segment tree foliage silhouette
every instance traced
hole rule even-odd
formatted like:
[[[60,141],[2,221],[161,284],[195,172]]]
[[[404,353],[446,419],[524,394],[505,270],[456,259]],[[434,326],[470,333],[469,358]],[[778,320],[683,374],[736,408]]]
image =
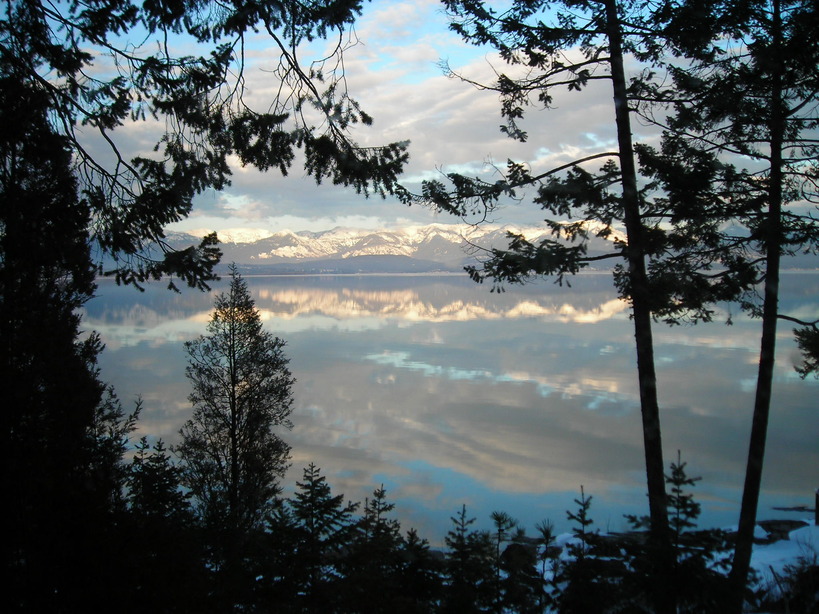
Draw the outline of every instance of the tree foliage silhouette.
[[[465,504],[457,514],[451,518],[452,527],[445,537],[445,543],[447,547],[444,598],[442,607],[444,612],[490,612],[494,604],[495,590],[494,586],[496,578],[494,571],[495,548],[489,532],[469,529],[476,519],[468,517]]]
[[[125,472],[121,458],[134,418],[127,418],[114,394],[99,379],[97,358],[102,346],[96,334],[81,335],[81,308],[94,292],[94,273],[88,245],[89,203],[79,197],[69,143],[49,122],[50,101],[45,93],[24,83],[13,64],[0,63],[0,255],[0,385],[5,405],[0,413],[2,468],[0,488],[9,502],[8,535],[2,546],[4,570],[9,581],[7,602],[17,608],[48,611],[86,607],[95,609],[121,586],[117,555],[121,542],[116,523],[123,504],[121,494]]]
[[[174,450],[181,460],[183,484],[192,492],[195,511],[207,530],[212,533],[214,564],[225,571],[229,584],[237,580],[230,575],[240,573],[241,554],[251,535],[264,529],[264,520],[275,509],[275,498],[280,489],[278,482],[287,468],[290,448],[274,431],[278,428],[289,428],[293,382],[283,350],[284,342],[263,329],[261,319],[246,283],[232,265],[229,288],[215,298],[215,309],[207,326],[208,334],[185,344],[189,362],[186,372],[192,386],[190,400],[194,408],[193,415],[180,430],[181,442]]]
[[[213,267],[219,257],[214,234],[184,250],[171,250],[162,229],[190,214],[193,198],[207,189],[223,189],[230,181],[229,157],[234,156],[244,165],[287,173],[301,150],[306,172],[318,181],[328,180],[367,193],[388,194],[407,158],[405,142],[378,147],[360,147],[349,135],[353,125],[371,125],[372,119],[347,92],[343,66],[344,48],[353,42],[347,33],[362,9],[362,0],[337,0],[329,3],[253,2],[234,5],[203,0],[146,2],[93,0],[80,3],[25,2],[8,4],[0,21],[1,60],[27,89],[38,92],[48,106],[49,121],[73,154],[80,190],[90,209],[89,230],[100,247],[114,262],[105,264],[120,282],[137,284],[166,274],[177,276],[190,285],[204,288],[213,277]],[[246,90],[248,45],[263,32],[274,50],[272,76],[278,80],[278,93],[255,111]],[[122,129],[135,123],[157,132],[153,152],[128,159]],[[337,41],[324,58],[305,65],[301,63],[303,44],[335,37]]]
[[[286,579],[288,593],[279,601],[293,604],[293,611],[322,612],[335,609],[343,596],[340,588],[343,579],[339,564],[350,546],[355,524],[354,515],[360,504],[344,502],[344,495],[333,495],[326,478],[315,464],[311,463],[303,471],[302,480],[296,482],[297,489],[293,496],[276,509],[269,521],[270,533],[277,541],[276,548],[280,550],[281,559],[278,563],[278,577]]]
[[[659,407],[654,360],[652,320],[659,317],[670,323],[711,319],[713,302],[735,298],[754,280],[745,266],[723,267],[727,252],[708,248],[725,215],[713,207],[706,216],[695,210],[672,209],[658,182],[640,176],[642,149],[633,143],[631,123],[641,86],[628,80],[623,63],[632,58],[647,70],[661,65],[667,42],[654,21],[655,15],[644,3],[617,0],[568,2],[511,2],[503,11],[483,2],[446,1],[452,28],[471,44],[491,46],[508,67],[493,84],[472,83],[480,88],[499,93],[504,124],[500,129],[511,138],[523,142],[530,136],[523,128],[527,105],[547,109],[553,104],[555,90],[585,91],[592,82],[603,80],[611,82],[617,146],[535,175],[526,164],[509,160],[499,180],[493,182],[452,173],[443,181],[425,181],[420,195],[404,194],[405,202],[419,201],[480,224],[508,199],[523,200],[522,191],[533,190],[532,203],[547,212],[545,223],[554,236],[534,244],[520,233],[509,233],[507,248],[487,247],[482,263],[467,268],[474,281],[493,280],[496,289],[506,283],[520,283],[539,276],[553,277],[559,282],[595,262],[610,259],[614,262],[614,282],[622,297],[629,301],[633,318],[649,507],[653,538],[666,549],[666,568],[671,564]],[[589,244],[594,239],[608,239],[612,251],[601,255],[589,254]],[[598,160],[604,163],[597,173],[589,170],[589,164]],[[659,611],[673,611],[673,603],[657,603]],[[622,225],[626,233],[618,236],[613,226]]]
[[[128,511],[123,524],[128,548],[122,557],[128,565],[128,585],[121,598],[129,603],[127,611],[195,612],[206,608],[207,578],[202,537],[194,522],[189,500],[190,493],[182,491],[180,468],[161,439],[149,444],[147,436],[142,436],[136,444],[128,472],[126,496]]]
[[[344,574],[343,584],[346,607],[353,611],[372,613],[407,612],[424,612],[425,594],[413,595],[410,591],[411,585],[403,583],[407,580],[408,564],[411,562],[399,521],[391,516],[396,505],[388,500],[385,487],[381,484],[364,503],[362,515],[354,527],[348,547],[340,567]],[[416,539],[412,546],[416,564],[425,560],[416,556],[422,555],[423,544]]]
[[[795,368],[804,379],[810,374],[819,379],[819,329],[814,322],[813,324],[794,330],[795,337],[803,357],[803,362]]]
[[[797,370],[805,376],[815,364],[815,322],[803,322],[789,315],[779,313],[780,270],[788,257],[801,252],[816,254],[819,243],[819,226],[816,222],[815,206],[819,199],[819,167],[816,162],[819,146],[815,130],[819,122],[819,45],[811,34],[819,24],[815,3],[798,0],[765,0],[741,2],[692,2],[668,8],[658,16],[673,45],[693,61],[684,71],[674,66],[668,67],[675,87],[665,89],[664,96],[675,112],[667,124],[679,137],[673,144],[680,158],[690,162],[679,166],[684,171],[691,168],[691,159],[714,165],[717,159],[728,171],[712,180],[701,201],[708,199],[730,212],[733,225],[743,230],[727,234],[722,244],[736,254],[745,252],[759,282],[761,301],[745,300],[742,305],[762,321],[757,383],[736,550],[731,574],[734,596],[731,611],[741,613],[753,542],[772,396],[778,318],[800,323],[795,335],[806,360]],[[664,178],[678,189],[686,188],[685,172]]]

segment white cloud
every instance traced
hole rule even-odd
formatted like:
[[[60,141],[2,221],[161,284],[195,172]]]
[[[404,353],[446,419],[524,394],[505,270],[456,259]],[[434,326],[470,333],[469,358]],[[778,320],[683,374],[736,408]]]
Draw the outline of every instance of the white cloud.
[[[496,71],[508,68],[487,49],[474,48],[449,29],[438,0],[406,1],[367,4],[353,31],[359,42],[346,51],[343,68],[350,93],[375,120],[373,127],[357,126],[352,136],[365,147],[409,139],[411,157],[403,179],[409,189],[419,189],[421,180],[452,171],[492,178],[493,165],[503,167],[509,158],[529,164],[534,171],[541,171],[610,146],[614,137],[611,97],[607,82],[595,82],[579,93],[556,92],[549,111],[531,104],[522,123],[530,138],[525,144],[506,138],[498,128],[503,122],[498,95],[444,76],[437,62],[445,58],[458,73],[485,84],[494,80]],[[393,199],[365,198],[346,188],[330,185],[316,185],[296,160],[286,178],[275,169],[265,173],[242,167],[234,159],[232,185],[222,193],[207,192],[196,199],[192,218],[174,229],[239,226],[320,230],[319,224],[340,225],[351,219],[366,227],[450,220],[421,207],[406,208]],[[245,74],[248,103],[263,111],[278,94],[279,82],[274,72],[280,52],[262,33],[249,41]],[[142,122],[124,126],[116,132],[123,152],[147,154],[163,126],[157,122]],[[540,211],[525,202],[504,208],[496,221],[514,223],[539,222]],[[320,56],[330,43],[320,42],[304,50],[303,61]]]

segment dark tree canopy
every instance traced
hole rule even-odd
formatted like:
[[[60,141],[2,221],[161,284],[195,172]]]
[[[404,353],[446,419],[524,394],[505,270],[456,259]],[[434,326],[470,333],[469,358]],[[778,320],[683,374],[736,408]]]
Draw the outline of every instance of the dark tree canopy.
[[[288,428],[292,402],[291,388],[294,381],[287,366],[288,360],[283,352],[284,342],[263,329],[261,319],[246,283],[232,266],[230,285],[227,291],[217,296],[212,318],[207,327],[208,334],[185,344],[189,360],[186,374],[192,385],[191,401],[195,412],[181,429],[182,442],[175,450],[182,460],[184,483],[192,492],[198,513],[208,527],[242,533],[262,528],[266,515],[274,510],[274,499],[279,491],[278,481],[287,467],[290,447],[273,431],[278,428]]]
[[[743,2],[693,2],[669,9],[660,15],[675,46],[693,60],[684,72],[670,66],[674,87],[665,94],[675,113],[668,122],[670,128],[685,137],[685,157],[727,159],[743,167],[732,171],[732,182],[714,182],[711,192],[720,207],[731,209],[733,223],[742,230],[729,238],[734,251],[752,254],[762,300],[744,302],[752,314],[761,318],[759,365],[736,549],[732,568],[733,594],[730,610],[738,614],[743,611],[764,462],[768,422],[773,401],[773,383],[778,319],[783,317],[802,325],[795,335],[806,360],[796,369],[806,375],[815,363],[815,322],[803,322],[779,311],[780,273],[789,256],[800,253],[816,254],[819,244],[816,205],[819,201],[819,137],[819,45],[814,34],[819,23],[816,2],[803,0],[750,0]]]
[[[489,532],[471,529],[476,519],[468,516],[465,504],[452,519],[452,527],[445,537],[445,543],[447,547],[445,574],[445,593],[441,611],[454,614],[461,612],[486,612],[492,607],[495,596],[495,572],[493,563],[495,558],[495,549]]]
[[[812,373],[814,377],[819,378],[819,330],[814,323],[812,326],[807,326],[794,330],[797,343],[803,355],[803,362],[796,367],[797,372],[804,378]]]
[[[816,3],[798,0],[662,3],[656,5],[610,0],[591,2],[551,2],[509,2],[502,11],[477,2],[445,2],[453,17],[452,27],[471,43],[491,45],[511,68],[490,85],[476,84],[500,94],[504,133],[523,142],[531,136],[521,126],[530,107],[549,108],[555,86],[581,91],[594,79],[612,80],[619,151],[598,154],[534,175],[525,164],[509,161],[502,179],[493,183],[453,174],[443,181],[426,182],[420,199],[443,211],[483,219],[506,199],[519,199],[526,188],[535,192],[532,202],[546,211],[553,237],[534,244],[521,234],[510,234],[507,248],[489,248],[482,263],[469,269],[473,279],[515,284],[543,274],[561,281],[595,261],[611,257],[621,259],[614,269],[616,286],[632,305],[641,382],[651,382],[650,330],[643,324],[647,312],[670,323],[711,319],[717,301],[737,301],[762,321],[759,376],[736,555],[732,573],[738,596],[733,607],[739,613],[750,558],[771,398],[777,318],[800,323],[795,336],[805,358],[796,371],[806,376],[816,365],[816,324],[778,312],[780,270],[789,255],[817,253],[817,188],[819,49],[810,33],[817,27]],[[660,148],[630,143],[629,116],[638,114],[664,131]],[[659,444],[651,454],[646,442],[650,503],[659,489]],[[590,238],[614,238],[611,254],[588,255]],[[628,82],[622,77],[623,58],[630,55],[642,69]],[[588,169],[595,158],[610,158],[596,174]],[[611,225],[619,222],[626,229],[625,238],[616,238]],[[580,56],[565,56],[561,50],[579,50]],[[645,436],[655,429],[644,423]]]
[[[193,514],[189,503],[190,493],[182,491],[180,468],[161,440],[149,444],[148,438],[144,436],[137,441],[127,477],[126,490],[128,507],[123,526],[127,550],[120,555],[127,583],[121,597],[129,606],[120,606],[125,611],[195,612],[207,609],[208,575],[203,564],[206,545],[193,520]]]
[[[127,475],[129,509],[138,520],[146,525],[159,524],[169,521],[168,524],[182,526],[188,521],[190,514],[189,493],[183,493],[180,487],[180,468],[173,463],[172,458],[161,439],[150,445],[145,435],[136,443],[135,452]]]
[[[535,243],[522,234],[509,233],[507,246],[484,247],[482,261],[468,269],[475,281],[492,280],[495,288],[545,275],[560,282],[592,264],[607,260],[614,265],[614,281],[622,297],[630,302],[634,322],[652,532],[666,544],[666,571],[672,570],[651,325],[653,318],[673,322],[711,320],[717,301],[737,301],[775,324],[780,255],[816,250],[815,213],[804,206],[816,202],[817,55],[807,33],[815,24],[815,3],[793,0],[726,2],[645,3],[628,0],[487,3],[446,0],[452,28],[471,44],[491,46],[501,59],[494,83],[469,83],[499,94],[504,133],[520,142],[533,138],[525,129],[526,114],[552,106],[556,89],[584,92],[594,80],[608,80],[612,86],[612,116],[618,146],[542,172],[510,159],[496,182],[451,173],[443,180],[424,182],[421,195],[404,195],[408,202],[420,201],[467,219],[483,221],[508,202],[529,200],[544,211],[553,236]],[[632,142],[631,124],[638,114],[664,132],[659,149]],[[772,365],[774,335],[769,325],[761,356],[768,374]],[[654,603],[658,612],[675,610],[659,581]],[[756,406],[767,404],[770,378],[766,374]],[[602,239],[610,241],[610,253],[589,252]],[[753,301],[754,291],[764,285],[764,307]],[[806,327],[798,340],[808,350],[811,332]],[[781,205],[790,202],[799,205],[785,213]],[[751,170],[736,167],[743,156]],[[760,458],[748,464],[762,467]]]
[[[3,552],[4,570],[12,585],[9,602],[37,611],[102,610],[120,589],[143,587],[132,603],[150,604],[149,574],[129,578],[122,554],[130,551],[136,568],[147,561],[174,566],[172,555],[147,538],[135,549],[122,542],[125,525],[149,533],[148,526],[173,524],[161,506],[182,505],[171,483],[175,474],[160,448],[136,466],[143,472],[126,501],[125,445],[134,424],[98,377],[96,359],[103,346],[95,334],[81,332],[79,310],[95,291],[94,276],[102,271],[134,286],[167,274],[197,288],[207,288],[220,254],[213,234],[196,246],[174,251],[165,239],[165,227],[188,216],[197,193],[225,188],[230,179],[229,158],[257,168],[285,173],[298,161],[314,179],[352,187],[360,193],[387,195],[407,159],[406,143],[361,148],[351,137],[353,127],[371,125],[371,119],[346,92],[342,59],[345,47],[355,41],[345,37],[362,8],[363,1],[226,3],[192,0],[49,2],[6,2],[0,12],[0,377],[5,398],[2,419],[3,494],[14,503]],[[285,426],[291,381],[278,340],[269,340],[273,358],[264,364],[277,371],[277,392],[256,388],[275,405],[263,418],[243,416],[245,433],[259,431],[265,448],[234,457],[244,463],[233,476],[229,511],[245,525],[259,526],[287,458],[287,444],[264,434],[269,423]],[[249,107],[244,59],[248,41],[262,31],[276,51],[269,60],[281,89],[258,109]],[[302,45],[316,42],[330,51],[317,62],[300,64]],[[155,141],[132,156],[133,128]]]
[[[629,141],[537,174],[526,163],[509,160],[495,182],[452,173],[445,180],[424,182],[421,195],[403,194],[407,202],[420,202],[480,224],[505,206],[530,199],[533,206],[542,210],[552,237],[533,244],[523,234],[509,233],[507,247],[475,248],[481,262],[467,269],[476,281],[492,280],[495,289],[543,276],[562,281],[588,267],[609,262],[616,268],[615,281],[623,297],[630,300],[639,293],[654,317],[673,323],[711,319],[714,302],[736,298],[752,280],[748,265],[741,256],[713,248],[722,238],[720,226],[736,212],[719,209],[722,204],[695,198],[701,188],[730,174],[730,169],[711,160],[701,160],[682,169],[678,162],[676,172],[687,173],[689,197],[683,203],[684,192],[670,193],[651,165],[650,149],[631,141],[629,122],[641,102],[647,111],[665,95],[655,85],[654,71],[666,71],[665,54],[672,46],[657,22],[658,16],[639,2],[613,0],[609,2],[509,2],[502,11],[488,4],[454,0],[444,2],[451,16],[451,28],[471,44],[493,47],[508,70],[496,66],[497,80],[491,83],[474,83],[447,69],[449,74],[500,96],[503,134],[523,142],[537,137],[523,129],[527,114],[551,108],[558,90],[582,93],[596,80],[613,84],[612,124]],[[635,257],[646,261],[646,279],[639,281],[633,271]],[[644,70],[631,77],[624,71],[623,58],[633,58],[635,66]],[[599,248],[601,238],[610,244],[608,253],[589,253],[593,241]],[[662,161],[670,167],[673,161],[670,152]]]
[[[303,470],[302,480],[296,482],[297,490],[292,498],[284,502],[275,512],[268,523],[271,534],[277,540],[285,540],[285,548],[279,548],[281,557],[274,569],[276,577],[285,578],[289,593],[282,599],[291,603],[294,611],[319,612],[334,609],[341,600],[340,587],[343,578],[338,564],[348,549],[353,534],[355,521],[354,514],[359,504],[344,501],[344,495],[333,495],[329,484],[319,468],[312,463]]]
[[[697,251],[704,239],[692,233],[684,218],[676,220],[670,213],[667,200],[656,196],[658,186],[641,181],[632,130],[631,86],[626,75],[626,59],[635,58],[649,68],[660,61],[663,39],[650,23],[650,12],[639,2],[611,0],[600,2],[512,2],[500,9],[483,2],[446,1],[451,16],[451,27],[469,43],[494,47],[507,70],[498,69],[496,82],[479,87],[499,93],[504,124],[500,129],[513,139],[524,141],[530,137],[522,128],[527,108],[549,109],[555,89],[584,92],[593,80],[607,80],[612,86],[612,117],[617,146],[536,175],[527,164],[509,160],[500,180],[493,182],[452,173],[443,181],[425,181],[420,196],[404,195],[407,201],[419,200],[439,210],[484,220],[506,200],[527,200],[546,213],[545,224],[554,235],[535,244],[519,233],[509,233],[507,247],[488,246],[483,261],[467,270],[475,281],[492,280],[496,287],[545,275],[560,282],[596,261],[612,261],[615,283],[623,298],[629,301],[634,324],[637,374],[652,538],[666,550],[664,569],[671,569],[670,538],[667,514],[660,414],[654,359],[652,320],[661,316],[673,323],[684,318],[709,319],[709,304],[716,298],[727,298],[720,277],[710,278],[706,269],[719,262],[719,255]],[[667,592],[657,589],[655,605],[658,612],[674,611]],[[591,242],[609,243],[610,252],[598,255],[588,253]],[[657,275],[657,261],[673,263],[671,274]],[[691,265],[690,251],[699,253],[698,266]],[[603,164],[597,172],[589,170],[590,164]],[[711,230],[712,226],[703,223],[697,229]],[[739,282],[726,285],[732,293]]]
[[[70,143],[49,123],[49,100],[42,91],[30,88],[14,74],[13,66],[0,64],[0,283],[0,387],[3,392],[3,408],[0,412],[3,496],[11,503],[7,520],[8,538],[2,543],[4,574],[9,581],[9,601],[25,608],[49,610],[78,607],[84,598],[86,607],[94,607],[87,594],[92,584],[103,583],[95,598],[102,601],[120,585],[114,570],[118,543],[114,533],[116,518],[122,507],[121,491],[126,473],[121,459],[134,419],[126,419],[116,398],[98,378],[97,358],[102,346],[96,334],[81,335],[81,309],[95,289],[87,230],[90,214],[88,202],[80,197],[71,167]]]
[[[229,156],[237,156],[242,164],[287,173],[301,150],[308,175],[352,187],[361,193],[389,194],[407,158],[405,142],[370,148],[357,146],[348,132],[355,124],[370,125],[372,120],[346,92],[342,60],[348,30],[362,9],[362,0],[335,0],[331,2],[247,2],[228,4],[207,0],[123,2],[91,0],[80,3],[19,2],[6,4],[0,15],[0,56],[6,73],[25,89],[37,94],[46,107],[51,128],[65,138],[82,194],[89,207],[91,236],[109,258],[105,265],[122,282],[135,284],[165,274],[177,276],[192,286],[206,287],[219,254],[212,234],[198,246],[174,252],[164,240],[164,227],[189,215],[194,197],[207,189],[222,189],[230,182]],[[249,38],[263,31],[277,52],[271,60],[281,89],[260,111],[250,107],[246,95],[245,54]],[[128,158],[118,130],[136,122],[158,132],[154,153]],[[335,45],[326,57],[308,65],[300,64],[300,45],[335,37]]]

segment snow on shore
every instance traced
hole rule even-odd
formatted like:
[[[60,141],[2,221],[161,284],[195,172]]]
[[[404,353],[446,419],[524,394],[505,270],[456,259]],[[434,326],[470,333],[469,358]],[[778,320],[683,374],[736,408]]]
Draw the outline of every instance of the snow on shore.
[[[751,565],[757,572],[760,586],[771,586],[775,585],[777,577],[781,578],[786,575],[785,567],[789,565],[797,565],[802,559],[819,565],[819,526],[812,524],[790,531],[787,539],[778,540],[768,544],[756,545],[753,551]]]

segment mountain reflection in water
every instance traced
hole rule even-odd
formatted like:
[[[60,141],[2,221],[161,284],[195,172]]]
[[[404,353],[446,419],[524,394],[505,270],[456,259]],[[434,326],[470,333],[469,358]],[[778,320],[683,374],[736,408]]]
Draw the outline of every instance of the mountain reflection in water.
[[[627,305],[620,299],[608,300],[602,304],[579,309],[555,295],[532,297],[513,297],[512,301],[481,302],[476,300],[466,301],[463,297],[446,293],[442,296],[434,293],[427,296],[417,288],[385,291],[358,289],[299,288],[295,289],[260,289],[257,304],[265,319],[292,318],[313,315],[321,315],[341,320],[362,317],[391,318],[422,322],[436,322],[503,319],[527,317],[557,319],[568,322],[593,322],[610,318],[626,309]]]
[[[581,484],[593,495],[592,514],[599,529],[624,529],[623,513],[645,513],[643,458],[632,329],[626,304],[616,298],[609,275],[579,275],[568,288],[544,283],[494,293],[462,276],[252,277],[246,278],[268,330],[285,339],[296,383],[292,431],[282,434],[293,445],[293,465],[287,477],[286,493],[310,461],[322,468],[335,492],[361,501],[383,482],[404,528],[415,527],[435,544],[440,543],[461,503],[488,528],[490,511],[505,510],[533,532],[535,522],[550,518],[562,531]],[[681,449],[691,474],[704,476],[696,490],[704,508],[703,525],[734,523],[740,495],[754,389],[759,323],[734,313],[734,326],[724,326],[725,315],[698,327],[655,327],[657,365],[667,461]],[[139,429],[172,444],[190,411],[183,342],[204,332],[220,282],[209,295],[188,290],[176,295],[159,284],[142,293],[102,280],[96,299],[88,304],[84,327],[99,331],[107,347],[101,361],[103,378],[113,384],[126,405],[140,394],[146,403]],[[801,381],[792,370],[797,356],[789,326],[780,326],[779,351],[760,517],[773,514],[771,505],[809,504],[819,481],[819,421],[816,417],[816,380]],[[783,275],[783,310],[807,320],[818,318],[819,275]]]

